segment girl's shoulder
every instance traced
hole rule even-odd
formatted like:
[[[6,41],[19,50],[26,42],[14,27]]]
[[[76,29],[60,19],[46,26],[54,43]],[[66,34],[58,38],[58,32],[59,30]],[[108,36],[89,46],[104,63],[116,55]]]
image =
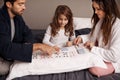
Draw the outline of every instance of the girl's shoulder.
[[[52,27],[49,25],[47,25],[49,26],[46,28],[51,30]]]

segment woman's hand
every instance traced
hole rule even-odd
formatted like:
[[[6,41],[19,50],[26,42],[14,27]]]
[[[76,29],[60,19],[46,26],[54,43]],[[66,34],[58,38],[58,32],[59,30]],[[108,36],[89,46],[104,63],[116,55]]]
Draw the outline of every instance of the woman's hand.
[[[81,37],[80,36],[76,38],[75,38],[73,42],[74,45],[78,45],[78,44],[83,42]]]
[[[87,49],[91,50],[94,45],[95,45],[94,42],[87,41],[84,45]]]

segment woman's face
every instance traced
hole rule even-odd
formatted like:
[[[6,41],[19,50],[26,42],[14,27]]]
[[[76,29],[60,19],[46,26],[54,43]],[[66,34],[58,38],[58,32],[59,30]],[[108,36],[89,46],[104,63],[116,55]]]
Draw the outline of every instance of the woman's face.
[[[61,14],[58,18],[58,22],[61,28],[62,26],[64,29],[65,25],[67,25],[68,21],[67,17],[65,15]]]
[[[99,5],[95,2],[93,0],[92,5],[95,10],[95,15],[96,13],[99,19],[103,19],[105,16],[105,11],[104,13],[103,9],[101,9]]]

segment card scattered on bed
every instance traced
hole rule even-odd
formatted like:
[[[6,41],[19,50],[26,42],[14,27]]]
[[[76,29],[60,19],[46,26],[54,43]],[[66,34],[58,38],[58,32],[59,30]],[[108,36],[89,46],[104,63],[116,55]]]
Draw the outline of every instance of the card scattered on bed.
[[[62,47],[59,52],[54,54],[50,56],[45,56],[43,52],[43,55],[42,52],[38,51],[36,51],[32,57],[34,59],[41,59],[39,60],[43,59],[47,59],[50,58],[48,59],[53,58],[64,58],[76,56],[80,54],[88,53],[89,51],[80,44],[81,45],[76,46],[66,47]]]
[[[32,62],[30,63],[21,62],[15,61],[13,65],[11,66],[11,70],[9,76],[8,74],[7,80],[10,80],[15,78],[24,76],[29,75],[40,75],[56,73],[60,73],[74,71],[85,69],[91,67],[96,66],[104,68],[106,68],[106,66],[104,62],[101,58],[96,55],[91,53],[86,49],[80,45],[78,46],[74,46],[61,48],[60,52],[58,54],[54,54],[50,56],[45,56],[40,52],[42,51],[36,51],[32,57]]]

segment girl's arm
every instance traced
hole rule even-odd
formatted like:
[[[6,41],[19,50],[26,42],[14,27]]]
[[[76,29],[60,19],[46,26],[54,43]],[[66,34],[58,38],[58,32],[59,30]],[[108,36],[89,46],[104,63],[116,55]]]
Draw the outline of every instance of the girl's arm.
[[[66,46],[72,46],[73,44],[74,39],[77,38],[75,36],[75,32],[74,30],[74,35],[70,37],[70,41],[68,41],[66,42]]]
[[[43,43],[47,44],[51,46],[56,46],[54,44],[50,42],[51,36],[51,26],[48,26],[48,30],[47,28],[45,35],[43,39]]]

